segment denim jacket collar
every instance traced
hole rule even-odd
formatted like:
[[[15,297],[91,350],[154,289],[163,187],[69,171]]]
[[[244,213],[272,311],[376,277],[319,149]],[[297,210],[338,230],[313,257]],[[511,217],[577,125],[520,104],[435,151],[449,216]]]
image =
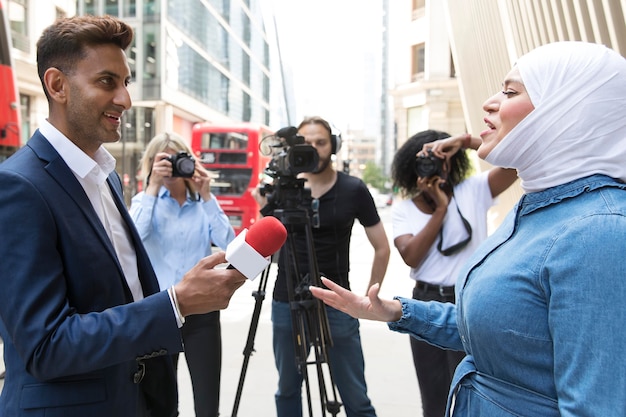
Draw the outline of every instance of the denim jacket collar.
[[[523,195],[515,207],[513,211],[521,215],[527,214],[539,209],[555,204],[566,199],[575,197],[583,193],[606,187],[614,187],[626,189],[626,184],[616,179],[600,174],[590,175],[567,183],[544,190]]]

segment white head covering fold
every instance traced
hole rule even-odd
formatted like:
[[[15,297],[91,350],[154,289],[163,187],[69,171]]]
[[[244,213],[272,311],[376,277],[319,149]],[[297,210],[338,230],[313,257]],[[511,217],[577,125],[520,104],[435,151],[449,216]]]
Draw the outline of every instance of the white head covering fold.
[[[502,140],[484,159],[493,165],[517,169],[525,193],[539,191],[580,178],[598,173],[626,181],[626,59],[614,51],[602,45],[580,42],[558,42],[539,47],[520,58],[516,65],[535,109],[516,126]]]

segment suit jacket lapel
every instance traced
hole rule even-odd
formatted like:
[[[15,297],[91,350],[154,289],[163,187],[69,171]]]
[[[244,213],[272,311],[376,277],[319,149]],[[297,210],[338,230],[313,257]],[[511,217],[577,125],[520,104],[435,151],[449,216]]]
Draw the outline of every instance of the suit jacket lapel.
[[[26,145],[30,146],[40,159],[48,163],[43,167],[49,174],[78,206],[84,214],[85,217],[109,252],[112,256],[116,255],[114,249],[98,216],[84,190],[79,182],[71,170],[49,142],[37,131]]]

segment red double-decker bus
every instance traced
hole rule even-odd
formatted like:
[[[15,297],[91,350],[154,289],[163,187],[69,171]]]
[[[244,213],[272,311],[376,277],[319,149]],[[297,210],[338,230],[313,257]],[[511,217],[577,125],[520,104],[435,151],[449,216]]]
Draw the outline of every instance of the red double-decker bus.
[[[15,152],[21,146],[18,95],[13,64],[11,54],[11,41],[7,18],[0,2],[0,163]]]
[[[260,207],[252,195],[252,191],[258,186],[270,157],[260,154],[260,142],[266,137],[274,134],[267,126],[250,123],[224,124],[198,123],[193,128],[191,145],[195,155],[200,158],[204,166],[218,177],[211,182],[211,189],[230,220],[232,226],[237,234],[244,228],[249,228],[254,222],[258,220]]]

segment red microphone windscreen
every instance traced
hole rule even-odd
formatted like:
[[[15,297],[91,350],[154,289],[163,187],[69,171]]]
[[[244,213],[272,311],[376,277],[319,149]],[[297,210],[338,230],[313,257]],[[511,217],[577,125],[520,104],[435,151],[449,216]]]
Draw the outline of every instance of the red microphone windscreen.
[[[245,236],[245,242],[254,249],[261,255],[265,257],[269,256],[278,251],[285,242],[287,237],[287,232],[285,226],[275,217],[271,216],[267,216],[260,219],[250,227]]]

